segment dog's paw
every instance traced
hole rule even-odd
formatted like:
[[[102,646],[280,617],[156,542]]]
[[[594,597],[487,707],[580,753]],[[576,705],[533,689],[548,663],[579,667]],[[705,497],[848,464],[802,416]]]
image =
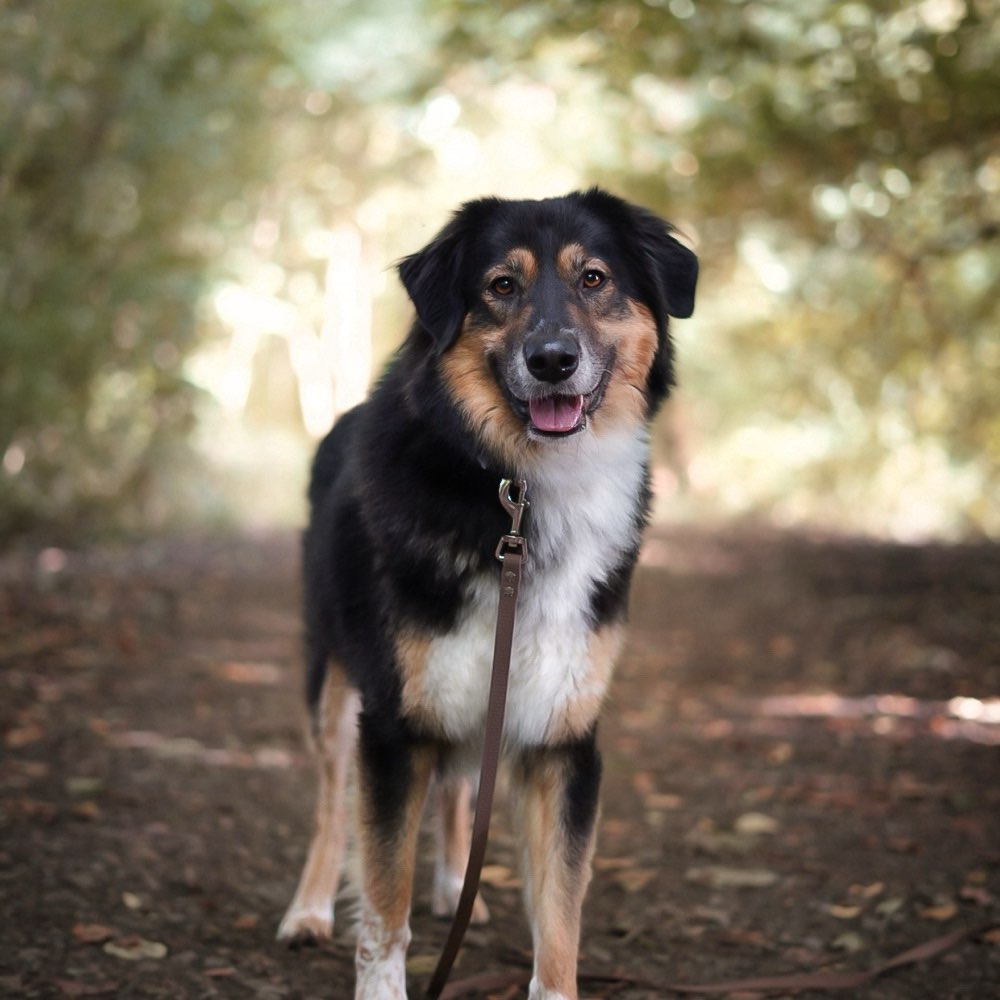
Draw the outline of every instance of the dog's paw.
[[[533,977],[529,987],[529,1000],[569,1000],[566,994],[549,988],[541,984],[537,977]],[[573,997],[577,996],[574,990]]]
[[[300,947],[331,939],[333,935],[333,913],[331,909],[324,912],[291,907],[283,917],[277,933],[277,940],[288,943],[292,947]]]
[[[432,911],[435,916],[445,918],[452,917],[456,911],[461,893],[461,882],[442,885],[440,880],[436,880],[432,897]],[[490,913],[480,894],[477,894],[470,917],[470,923],[474,925],[486,924],[490,918]]]

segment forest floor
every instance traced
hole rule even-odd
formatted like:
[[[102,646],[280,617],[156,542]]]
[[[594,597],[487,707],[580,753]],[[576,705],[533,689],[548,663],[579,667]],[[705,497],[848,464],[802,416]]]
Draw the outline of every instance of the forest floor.
[[[847,995],[876,999],[1000,996],[1000,545],[909,547],[745,529],[721,534],[678,529],[651,534],[633,593],[630,639],[601,725],[605,775],[599,845],[583,923],[581,997],[641,998],[678,996],[670,986],[803,972],[870,969],[927,941],[939,955],[889,970]],[[15,552],[0,559],[0,995],[5,997],[350,998],[353,947],[346,924],[329,945],[294,951],[275,943],[274,932],[295,885],[311,828],[313,773],[304,738],[296,540],[290,536],[156,540],[130,547]],[[531,959],[506,802],[500,798],[484,878],[492,923],[470,931],[454,976],[524,971]],[[411,997],[425,984],[448,927],[429,912],[429,865],[418,871],[409,969]],[[769,995],[825,997],[827,990],[786,987]],[[499,984],[492,997],[523,997],[523,987]],[[745,985],[729,988],[731,997],[762,995]]]

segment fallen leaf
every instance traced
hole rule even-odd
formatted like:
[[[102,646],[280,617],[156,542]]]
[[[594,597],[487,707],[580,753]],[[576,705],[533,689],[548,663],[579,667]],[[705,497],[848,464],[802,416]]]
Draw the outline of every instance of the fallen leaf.
[[[13,760],[5,762],[16,772],[34,780],[48,777],[52,769],[48,763],[42,761],[26,760]],[[970,873],[970,878],[976,873]],[[0,985],[2,985],[2,980],[0,980]]]
[[[225,978],[235,975],[236,971],[233,967],[227,967],[215,967],[204,970],[204,975],[214,978]]]
[[[777,873],[764,869],[741,869],[722,866],[704,866],[689,869],[685,874],[685,880],[715,888],[766,888],[775,884],[779,878]]]
[[[521,884],[520,880],[510,868],[497,864],[483,866],[480,876],[481,881],[486,884],[498,889],[508,889],[519,888]]]
[[[864,941],[862,937],[855,932],[846,932],[835,939],[832,943],[832,947],[836,950],[851,953],[861,950],[864,946]]]
[[[121,899],[126,908],[133,910],[139,910],[143,906],[139,896],[129,891],[126,891],[122,893]]]
[[[652,775],[648,772],[642,771],[638,771],[633,774],[631,781],[632,787],[640,794],[645,796],[655,791],[655,782]]]
[[[683,805],[683,799],[679,795],[668,793],[652,792],[644,797],[644,801],[647,808],[654,810],[674,811],[680,809]]]
[[[102,814],[100,807],[93,801],[87,800],[73,805],[70,811],[75,818],[91,821],[95,821],[101,818]]]
[[[129,936],[104,943],[103,951],[118,958],[130,961],[136,961],[144,959],[152,959],[157,960],[165,958],[169,952],[166,945],[160,942],[150,941],[137,936]]]
[[[438,961],[438,954],[430,954],[426,955],[411,955],[406,958],[406,969],[408,974],[412,976],[429,976],[435,971]]]
[[[757,846],[755,837],[729,830],[719,830],[711,819],[703,818],[684,836],[685,842],[702,853],[712,856],[717,856],[737,854],[744,855],[754,850]]]
[[[81,797],[89,797],[95,795],[103,789],[103,780],[99,778],[84,776],[76,776],[67,778],[64,783],[67,791],[70,795]]]
[[[994,900],[993,894],[981,886],[975,885],[965,885],[959,891],[959,898],[966,901],[974,903],[980,906],[988,906],[992,904]]]
[[[726,910],[705,906],[697,905],[690,911],[691,915],[699,920],[701,920],[724,927],[728,927],[733,916]]]
[[[825,907],[827,913],[837,919],[844,920],[854,919],[862,913],[862,907],[854,905],[844,905],[832,904]]]
[[[1000,945],[1000,927],[995,927],[987,930],[980,935],[982,939],[993,945]]]
[[[737,834],[755,836],[775,834],[781,825],[776,820],[765,814],[757,812],[749,812],[738,817],[734,825],[734,829]]]
[[[259,923],[259,916],[252,914],[246,914],[234,920],[233,927],[240,930],[251,930],[256,928]]]
[[[858,896],[864,899],[871,899],[879,895],[883,892],[885,887],[884,883],[879,881],[867,885],[861,884],[852,884],[849,888],[849,893],[854,896]]]
[[[77,923],[72,929],[72,936],[80,944],[99,944],[109,940],[114,937],[115,931],[106,925]]]
[[[953,902],[946,902],[935,905],[926,907],[918,911],[918,915],[923,919],[938,921],[946,921],[952,919],[957,913],[957,905]]]
[[[44,729],[36,723],[29,723],[23,726],[9,730],[4,737],[5,745],[11,749],[18,749],[39,741],[44,735]]]
[[[653,881],[657,874],[657,869],[641,868],[632,868],[622,870],[614,874],[612,880],[628,892],[633,893],[641,891]]]
[[[736,928],[724,930],[719,936],[719,942],[730,945],[747,945],[758,948],[773,948],[773,942],[762,932],[756,929]]]
[[[217,672],[223,679],[232,683],[255,685],[278,685],[284,680],[284,673],[280,667],[273,663],[251,662],[227,662],[220,664],[217,668]]]
[[[876,912],[881,916],[886,917],[891,916],[903,908],[905,902],[901,897],[885,899],[879,903],[876,908]]]
[[[618,871],[635,866],[637,860],[633,857],[601,857],[599,856],[594,858],[593,865],[595,871],[602,872]]]

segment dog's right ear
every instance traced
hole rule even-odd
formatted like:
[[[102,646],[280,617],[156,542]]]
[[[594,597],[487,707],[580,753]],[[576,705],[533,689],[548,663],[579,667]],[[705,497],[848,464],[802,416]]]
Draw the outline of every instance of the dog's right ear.
[[[415,308],[420,326],[430,335],[436,353],[441,354],[454,343],[460,333],[467,307],[462,277],[465,272],[464,245],[467,228],[461,211],[424,249],[401,260],[398,265],[398,273]]]

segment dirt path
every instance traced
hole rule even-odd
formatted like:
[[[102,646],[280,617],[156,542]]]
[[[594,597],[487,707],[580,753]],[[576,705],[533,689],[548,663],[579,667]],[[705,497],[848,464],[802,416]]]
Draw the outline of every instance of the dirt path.
[[[723,536],[679,532],[652,537],[634,594],[630,642],[602,728],[606,778],[599,852],[585,919],[584,969],[599,973],[618,971],[653,982],[696,982],[822,968],[864,968],[957,928],[978,931],[933,961],[893,971],[852,996],[887,998],[983,998],[1000,991],[1000,700],[1000,653],[1000,546],[901,548],[755,534]],[[0,823],[0,996],[349,998],[353,950],[346,930],[332,946],[292,953],[272,942],[276,924],[293,888],[310,824],[312,777],[302,738],[295,541],[286,538],[159,541],[128,549],[14,554],[0,561]],[[529,943],[519,899],[512,838],[502,802],[485,875],[493,923],[470,932],[456,975],[523,967]],[[418,877],[411,965],[412,996],[424,982],[447,928],[429,915],[427,866]],[[661,990],[586,980],[583,996],[670,996]]]

